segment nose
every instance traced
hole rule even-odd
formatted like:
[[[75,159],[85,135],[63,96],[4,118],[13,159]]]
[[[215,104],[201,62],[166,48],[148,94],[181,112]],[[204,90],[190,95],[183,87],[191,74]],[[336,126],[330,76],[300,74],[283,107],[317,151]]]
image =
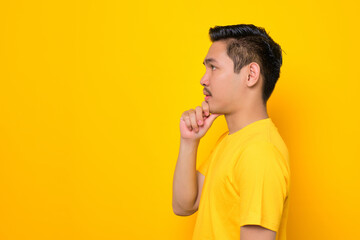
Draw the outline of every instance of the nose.
[[[206,73],[205,73],[203,77],[201,79],[200,84],[203,86],[208,86],[209,84],[209,78]]]

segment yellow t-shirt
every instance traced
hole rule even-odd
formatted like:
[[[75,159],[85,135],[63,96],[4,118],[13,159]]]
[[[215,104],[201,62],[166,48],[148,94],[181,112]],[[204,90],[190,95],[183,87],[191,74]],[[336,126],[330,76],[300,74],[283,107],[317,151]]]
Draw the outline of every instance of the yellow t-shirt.
[[[220,136],[209,157],[197,168],[205,177],[192,240],[240,240],[240,227],[247,224],[258,225],[277,232],[275,240],[286,240],[286,229],[289,205],[290,175],[290,167],[288,150],[276,127],[270,118],[256,121],[229,135],[227,131]]]

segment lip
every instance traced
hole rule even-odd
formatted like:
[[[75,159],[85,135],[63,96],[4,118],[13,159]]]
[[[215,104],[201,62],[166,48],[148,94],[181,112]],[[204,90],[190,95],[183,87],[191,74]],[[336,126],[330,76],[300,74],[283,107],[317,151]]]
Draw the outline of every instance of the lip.
[[[205,95],[205,101],[206,101],[212,96],[207,95],[206,97]]]
[[[209,93],[204,90],[203,89],[203,94],[207,96],[211,96]]]

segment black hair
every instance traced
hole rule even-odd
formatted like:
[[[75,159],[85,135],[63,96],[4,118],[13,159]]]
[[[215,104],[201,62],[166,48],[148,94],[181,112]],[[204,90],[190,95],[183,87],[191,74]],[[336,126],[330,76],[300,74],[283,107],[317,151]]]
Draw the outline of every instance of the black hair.
[[[252,62],[258,63],[260,67],[260,73],[263,77],[262,99],[265,106],[274,88],[276,83],[280,75],[280,68],[282,64],[282,50],[279,44],[273,41],[264,28],[256,26],[252,24],[237,24],[239,25],[216,26],[209,29],[210,40],[213,42],[221,40],[225,41],[227,45],[227,55],[233,60],[235,73],[239,73],[242,68]]]

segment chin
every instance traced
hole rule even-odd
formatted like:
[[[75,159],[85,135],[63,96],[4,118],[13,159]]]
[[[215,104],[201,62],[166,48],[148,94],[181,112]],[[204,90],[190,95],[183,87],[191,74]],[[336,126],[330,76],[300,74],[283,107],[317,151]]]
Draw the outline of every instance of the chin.
[[[210,108],[212,107],[210,105],[209,112],[209,113],[214,114],[221,114],[221,111],[219,111],[215,109],[215,110]]]

